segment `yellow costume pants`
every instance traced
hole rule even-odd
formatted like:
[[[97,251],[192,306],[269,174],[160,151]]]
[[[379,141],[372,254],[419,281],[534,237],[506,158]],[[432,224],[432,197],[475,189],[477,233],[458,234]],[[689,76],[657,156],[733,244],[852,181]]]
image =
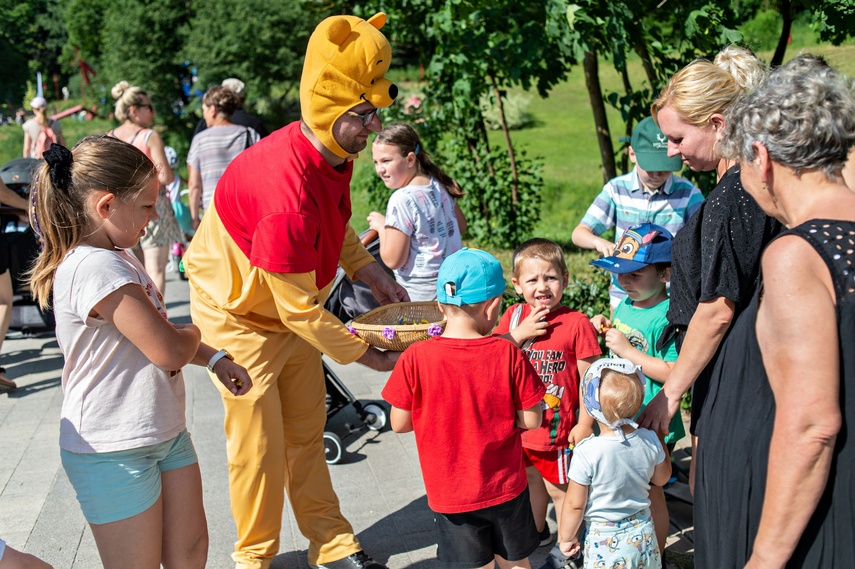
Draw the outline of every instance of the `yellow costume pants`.
[[[325,387],[320,352],[294,333],[254,332],[242,325],[235,316],[213,308],[191,293],[191,309],[194,322],[205,322],[204,338],[211,346],[226,346],[237,362],[246,367],[253,381],[253,387],[247,395],[235,398],[214,378],[214,383],[221,392],[224,404],[231,507],[238,535],[233,558],[238,569],[266,569],[278,551],[284,502],[284,489],[287,493],[301,532],[309,539],[308,560],[312,565],[341,559],[361,549],[350,524],[341,514],[338,499],[333,489],[323,447],[323,432],[326,420]]]

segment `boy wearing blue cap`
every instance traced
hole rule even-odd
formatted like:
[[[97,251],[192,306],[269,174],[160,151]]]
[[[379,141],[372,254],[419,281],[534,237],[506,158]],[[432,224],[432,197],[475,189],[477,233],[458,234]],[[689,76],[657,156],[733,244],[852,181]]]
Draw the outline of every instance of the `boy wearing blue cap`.
[[[605,269],[616,275],[619,284],[628,294],[615,309],[611,321],[601,314],[590,319],[597,332],[605,336],[606,346],[615,357],[625,358],[643,369],[646,381],[643,405],[647,404],[663,387],[677,358],[677,352],[673,340],[659,350],[656,346],[668,322],[666,316],[670,302],[666,286],[670,278],[671,250],[672,235],[663,227],[648,223],[626,229],[615,250],[614,255],[595,260],[591,264]],[[653,486],[650,491],[651,508],[657,532],[660,550],[664,550],[669,521],[665,497],[661,487]],[[664,440],[670,451],[686,433],[679,413],[671,420],[670,431]]]
[[[464,248],[445,258],[438,272],[437,300],[448,321],[443,335],[412,345],[402,354],[381,394],[392,406],[390,421],[395,432],[414,431],[429,505],[435,513],[439,561],[460,567],[487,568],[497,562],[502,569],[531,568],[527,557],[538,547],[539,541],[531,509],[519,430],[540,427],[542,415],[540,403],[546,388],[522,351],[506,339],[489,335],[501,310],[501,298],[506,286],[499,261],[485,251]]]
[[[667,139],[650,116],[638,123],[633,131],[628,151],[630,160],[636,165],[631,172],[608,181],[571,235],[573,243],[580,248],[596,250],[604,257],[612,255],[625,230],[629,227],[643,223],[654,223],[664,227],[674,236],[700,206],[704,198],[699,189],[689,181],[673,174],[682,169],[682,162],[679,156],[671,157],[667,156]],[[610,290],[611,309],[615,308],[626,295],[613,278]],[[599,236],[612,227],[616,228],[614,243]]]

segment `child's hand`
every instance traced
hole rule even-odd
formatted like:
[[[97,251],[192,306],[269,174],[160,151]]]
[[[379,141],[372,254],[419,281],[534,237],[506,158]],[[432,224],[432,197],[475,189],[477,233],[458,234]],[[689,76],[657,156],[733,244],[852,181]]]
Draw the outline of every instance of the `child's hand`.
[[[610,327],[605,333],[605,339],[606,345],[617,357],[626,357],[628,350],[633,349],[632,345],[624,334],[618,330]]]
[[[597,333],[601,335],[611,328],[611,321],[603,315],[596,315],[589,320]]]
[[[372,211],[368,216],[367,219],[370,229],[374,230],[382,234],[385,228],[386,219],[384,215],[376,211]]]
[[[577,555],[581,549],[581,543],[578,538],[574,538],[573,540],[565,542],[563,541],[559,542],[559,547],[562,553],[566,557],[573,557]]]
[[[568,443],[571,449],[593,434],[593,430],[590,426],[577,423],[570,431],[568,435]]]
[[[532,308],[531,313],[524,319],[519,324],[512,332],[514,339],[520,344],[526,341],[546,334],[549,326],[545,319],[549,312],[548,308],[544,306],[540,306],[536,308]]]
[[[251,379],[245,368],[230,360],[229,358],[223,357],[218,360],[214,366],[214,372],[217,376],[218,380],[235,396],[239,396],[244,395],[252,388],[253,384]]]

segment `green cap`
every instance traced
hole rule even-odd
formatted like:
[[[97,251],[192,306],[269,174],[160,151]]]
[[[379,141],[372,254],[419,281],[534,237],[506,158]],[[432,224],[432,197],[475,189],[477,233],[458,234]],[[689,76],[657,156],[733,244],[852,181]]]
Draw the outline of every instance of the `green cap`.
[[[675,172],[681,170],[683,165],[682,160],[679,156],[667,157],[668,140],[655,123],[652,117],[647,117],[638,123],[633,131],[630,144],[635,154],[638,165],[641,169],[650,172],[661,172],[668,171]]]

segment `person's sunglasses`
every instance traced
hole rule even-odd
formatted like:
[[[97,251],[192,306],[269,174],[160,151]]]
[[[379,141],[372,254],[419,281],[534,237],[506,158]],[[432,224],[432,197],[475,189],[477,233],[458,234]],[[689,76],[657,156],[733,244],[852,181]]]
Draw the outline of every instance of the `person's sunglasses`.
[[[151,103],[147,103],[149,104],[144,104],[136,105],[136,107],[141,109],[143,108],[147,108],[152,111],[155,109]]]
[[[362,127],[367,127],[373,120],[375,116],[377,116],[379,109],[375,108],[363,114],[359,114],[352,111],[347,111],[347,114],[356,118],[359,118],[362,122]]]

